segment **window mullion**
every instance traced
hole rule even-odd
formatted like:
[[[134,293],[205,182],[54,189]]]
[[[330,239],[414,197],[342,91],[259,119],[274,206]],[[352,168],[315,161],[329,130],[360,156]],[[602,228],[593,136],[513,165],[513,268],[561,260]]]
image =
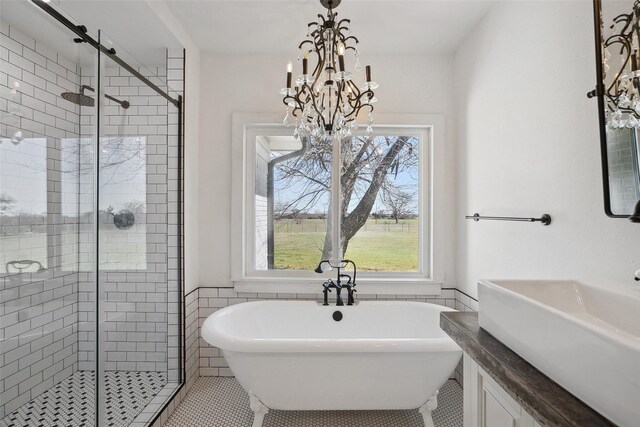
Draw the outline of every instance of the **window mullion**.
[[[341,185],[340,181],[341,171],[341,143],[340,138],[333,138],[332,145],[332,163],[331,186],[331,205],[332,209],[331,214],[332,251],[331,256],[335,261],[342,259],[341,246],[341,191]]]

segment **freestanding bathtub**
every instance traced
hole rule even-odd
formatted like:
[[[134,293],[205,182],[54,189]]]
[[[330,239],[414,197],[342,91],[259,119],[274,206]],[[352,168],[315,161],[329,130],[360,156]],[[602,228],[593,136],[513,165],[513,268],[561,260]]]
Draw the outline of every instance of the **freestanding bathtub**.
[[[429,303],[394,301],[361,301],[352,306],[325,306],[313,301],[262,301],[237,304],[217,311],[207,318],[202,327],[202,336],[208,343],[221,349],[235,377],[249,395],[254,416],[253,427],[260,427],[268,410],[394,410],[419,408],[427,427],[433,427],[431,412],[437,407],[437,391],[447,380],[459,361],[462,351],[439,327],[440,311],[455,311],[446,307]]]

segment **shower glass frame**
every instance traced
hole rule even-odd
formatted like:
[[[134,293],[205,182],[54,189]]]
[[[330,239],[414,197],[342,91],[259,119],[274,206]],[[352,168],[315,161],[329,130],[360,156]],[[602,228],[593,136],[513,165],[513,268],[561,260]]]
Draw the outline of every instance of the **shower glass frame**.
[[[105,405],[105,325],[107,321],[105,314],[105,295],[100,256],[101,206],[100,174],[101,170],[100,148],[105,126],[105,101],[114,99],[106,93],[102,79],[106,61],[112,61],[131,73],[149,88],[167,100],[167,119],[172,108],[177,110],[177,125],[175,133],[165,133],[167,152],[170,138],[174,138],[176,160],[174,170],[166,172],[168,177],[173,172],[175,183],[173,188],[167,183],[166,195],[167,201],[167,216],[175,215],[174,224],[167,222],[165,235],[167,240],[175,238],[175,251],[171,257],[175,260],[175,265],[167,258],[167,281],[172,280],[176,282],[175,294],[167,293],[167,331],[167,346],[171,339],[177,340],[173,359],[177,359],[175,367],[167,365],[167,369],[176,369],[172,382],[175,386],[148,421],[151,426],[185,384],[184,302],[183,251],[183,214],[182,210],[183,196],[183,119],[182,96],[172,93],[165,82],[141,75],[131,64],[132,60],[126,61],[121,58],[124,49],[113,50],[113,46],[103,46],[103,34],[100,30],[93,36],[47,2],[40,0],[30,0],[43,14],[55,24],[61,24],[69,30],[70,39],[76,37],[82,40],[82,48],[88,52],[95,48],[95,57],[90,53],[94,62],[92,70],[95,81],[93,96],[95,100],[93,112],[89,113],[95,125],[90,133],[84,134],[80,132],[78,138],[78,159],[81,159],[81,139],[87,139],[85,159],[92,162],[91,184],[93,201],[86,204],[86,212],[90,217],[84,231],[78,231],[78,237],[84,232],[87,238],[84,244],[94,246],[84,259],[77,258],[78,272],[84,273],[89,296],[95,304],[94,309],[84,321],[95,333],[91,337],[91,330],[87,331],[93,348],[85,362],[87,367],[93,366],[95,397],[95,426],[106,426]],[[82,194],[79,189],[76,195],[79,201]],[[173,269],[173,279],[169,279],[169,271]],[[52,257],[50,252],[47,256],[48,265]],[[78,176],[78,189],[82,179]],[[170,300],[170,295],[175,295],[175,300]],[[167,358],[172,353],[167,349]],[[172,335],[171,328],[177,328]],[[92,195],[86,194],[88,201]]]

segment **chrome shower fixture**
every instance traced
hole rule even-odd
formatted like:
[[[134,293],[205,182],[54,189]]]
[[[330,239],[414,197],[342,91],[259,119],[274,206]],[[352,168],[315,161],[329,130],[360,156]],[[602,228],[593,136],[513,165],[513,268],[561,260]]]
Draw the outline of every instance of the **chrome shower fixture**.
[[[82,85],[80,93],[68,92],[63,92],[60,96],[64,99],[78,105],[83,106],[93,107],[95,104],[95,99],[87,95],[83,91],[88,90],[92,92],[96,91],[91,87],[86,85]],[[109,95],[105,94],[105,97],[119,104],[122,108],[127,109],[129,108],[130,104],[129,102],[125,100],[121,101]]]

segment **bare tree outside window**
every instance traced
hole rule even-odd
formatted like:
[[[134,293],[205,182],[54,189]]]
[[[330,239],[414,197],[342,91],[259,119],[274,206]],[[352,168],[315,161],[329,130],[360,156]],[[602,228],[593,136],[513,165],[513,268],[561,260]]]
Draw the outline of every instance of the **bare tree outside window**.
[[[415,136],[402,136],[384,135],[375,137],[358,136],[341,143],[341,157],[340,193],[341,201],[341,251],[349,256],[351,246],[356,244],[360,238],[367,240],[369,249],[378,246],[383,252],[386,244],[399,237],[391,235],[390,221],[371,214],[375,212],[389,212],[394,225],[402,225],[402,231],[412,231],[415,237],[411,236],[411,248],[415,248],[417,261],[417,221],[419,162],[419,138]],[[331,224],[330,212],[332,200],[330,196],[331,180],[331,142],[312,142],[300,156],[278,163],[274,169],[275,193],[275,222],[280,224],[305,221],[310,225],[314,221],[324,221],[321,241],[315,236],[313,253],[307,263],[316,262],[321,259],[330,258],[332,253]],[[393,270],[405,270],[407,266],[399,265]],[[286,153],[272,153],[272,159]],[[280,250],[276,240],[275,251]],[[417,268],[412,265],[407,268],[411,270]],[[398,224],[402,218],[406,223]],[[276,235],[281,228],[276,227]],[[353,251],[358,251],[358,247],[353,247]]]
[[[395,221],[396,225],[401,218],[413,215],[418,211],[415,205],[416,200],[415,193],[403,190],[403,187],[398,185],[389,184],[386,188],[383,189],[382,196],[382,202],[389,214]]]

